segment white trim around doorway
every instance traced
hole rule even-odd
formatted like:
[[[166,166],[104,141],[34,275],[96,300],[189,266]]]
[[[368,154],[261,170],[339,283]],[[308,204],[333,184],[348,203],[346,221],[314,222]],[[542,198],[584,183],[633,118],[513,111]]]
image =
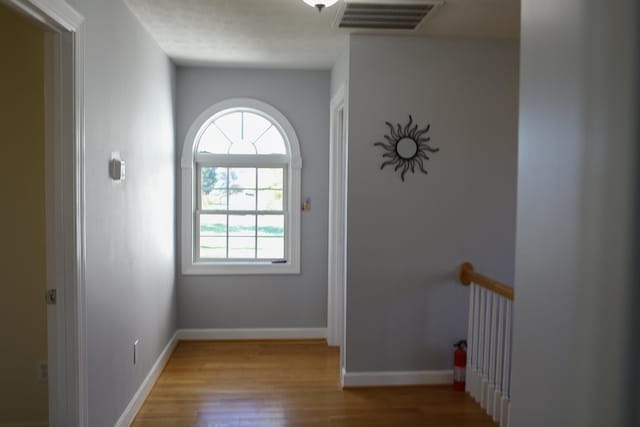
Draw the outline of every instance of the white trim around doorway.
[[[328,287],[327,340],[329,345],[341,347],[341,371],[344,367],[346,347],[345,343],[346,261],[347,193],[347,125],[348,121],[347,112],[347,88],[343,85],[332,98],[330,106],[330,152],[329,217],[328,256]]]

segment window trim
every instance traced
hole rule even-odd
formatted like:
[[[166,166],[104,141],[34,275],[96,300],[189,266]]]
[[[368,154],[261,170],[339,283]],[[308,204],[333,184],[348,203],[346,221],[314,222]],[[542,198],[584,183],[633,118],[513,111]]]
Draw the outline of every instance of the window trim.
[[[292,125],[282,113],[272,106],[256,99],[246,98],[233,98],[218,103],[204,110],[191,125],[184,141],[181,162],[181,258],[182,275],[242,275],[265,274],[300,274],[301,196],[301,175],[302,163],[298,138]],[[211,155],[196,152],[197,142],[208,125],[224,113],[233,110],[250,110],[266,117],[278,128],[284,137],[288,155],[288,167],[285,167],[288,192],[285,209],[288,213],[288,232],[286,236],[286,263],[277,263],[254,261],[231,261],[217,262],[197,261],[196,256],[196,210],[197,170],[196,157],[209,156],[226,158],[225,162],[243,161],[235,155]],[[273,161],[282,160],[283,155],[264,155],[266,161],[269,157]]]

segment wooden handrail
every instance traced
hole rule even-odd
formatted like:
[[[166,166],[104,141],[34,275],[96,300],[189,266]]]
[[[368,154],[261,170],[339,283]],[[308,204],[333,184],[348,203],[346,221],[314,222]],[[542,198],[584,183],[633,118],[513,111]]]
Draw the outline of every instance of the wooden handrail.
[[[514,299],[514,288],[475,272],[473,265],[469,262],[465,262],[460,266],[459,275],[459,279],[462,284],[466,286],[470,285],[472,282],[482,287],[498,294],[512,300]]]

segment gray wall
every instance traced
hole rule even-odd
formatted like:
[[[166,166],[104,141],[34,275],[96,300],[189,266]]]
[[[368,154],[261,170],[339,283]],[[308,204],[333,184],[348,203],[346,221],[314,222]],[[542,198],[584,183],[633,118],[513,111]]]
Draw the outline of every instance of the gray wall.
[[[370,371],[451,369],[453,342],[466,336],[468,290],[456,282],[456,270],[462,261],[472,261],[479,271],[509,283],[513,281],[515,229],[517,142],[518,42],[500,42],[413,38],[352,36],[350,47],[348,221],[348,263],[346,329],[346,371]],[[381,149],[372,145],[388,132],[385,122],[407,124],[409,113],[422,126],[431,123],[431,144],[441,149],[426,166],[430,175],[409,174],[404,182],[388,167],[381,171]]]
[[[342,52],[338,58],[331,71],[331,98],[333,98],[336,94],[340,88],[347,84],[349,73],[349,39],[347,39]]]
[[[614,9],[604,2],[575,0],[524,0],[522,6],[522,30],[517,245],[516,250],[515,305],[511,421],[513,426],[638,426],[638,419],[631,420],[631,411],[638,408],[637,384],[632,381],[633,370],[637,370],[638,355],[631,352],[632,340],[637,342],[639,324],[631,322],[631,289],[638,284],[630,275],[638,256],[632,252],[631,231],[639,216],[631,208],[640,193],[634,179],[638,172],[638,18],[639,6],[636,0],[618,1]]]
[[[175,331],[175,212],[174,189],[175,169],[173,104],[174,67],[121,1],[79,0],[74,2],[86,20],[85,110],[86,114],[86,222],[87,244],[86,289],[89,425],[93,427],[113,426]],[[108,177],[108,162],[112,151],[119,151],[126,162],[126,181],[116,184]],[[133,341],[140,339],[138,365],[133,365]]]
[[[302,182],[302,198],[311,197],[311,210],[302,213],[301,275],[229,276],[179,276],[178,296],[179,328],[254,328],[287,327],[326,327],[327,295],[328,171],[330,73],[326,71],[299,71],[186,68],[179,67],[177,73],[177,130],[176,151],[181,154],[186,133],[193,122],[202,111],[218,102],[229,98],[246,97],[254,98],[272,105],[286,116],[293,126],[299,139],[303,161]],[[175,168],[180,167],[179,158]]]
[[[574,31],[580,15],[567,3],[561,12],[554,7],[552,13],[544,13],[542,1],[539,7],[525,1],[523,7],[521,82],[518,224],[514,345],[512,380],[512,424],[518,426],[536,426],[540,425],[569,426],[570,415],[567,409],[568,373],[573,357],[568,345],[575,331],[570,326],[576,314],[575,290],[579,247],[580,187],[583,132],[580,114],[582,83],[579,78],[581,65],[580,50],[576,39],[568,36]],[[543,13],[546,22],[544,28],[533,20],[532,13]],[[541,412],[539,404],[547,409]]]

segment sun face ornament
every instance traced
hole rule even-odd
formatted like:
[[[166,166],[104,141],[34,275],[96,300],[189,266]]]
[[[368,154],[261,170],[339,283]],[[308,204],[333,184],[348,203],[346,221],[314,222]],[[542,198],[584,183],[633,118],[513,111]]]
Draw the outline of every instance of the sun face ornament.
[[[384,135],[386,142],[377,142],[373,145],[382,147],[385,151],[382,156],[385,160],[380,167],[381,171],[385,166],[390,166],[394,167],[394,171],[399,172],[402,181],[404,182],[406,173],[410,170],[415,174],[416,167],[425,174],[429,173],[424,166],[424,162],[431,159],[426,153],[437,153],[440,148],[435,148],[429,145],[430,137],[426,136],[430,129],[430,123],[423,129],[419,129],[418,124],[414,124],[412,116],[409,114],[409,122],[403,127],[398,123],[395,128],[390,122],[385,122],[389,129],[389,134]]]

